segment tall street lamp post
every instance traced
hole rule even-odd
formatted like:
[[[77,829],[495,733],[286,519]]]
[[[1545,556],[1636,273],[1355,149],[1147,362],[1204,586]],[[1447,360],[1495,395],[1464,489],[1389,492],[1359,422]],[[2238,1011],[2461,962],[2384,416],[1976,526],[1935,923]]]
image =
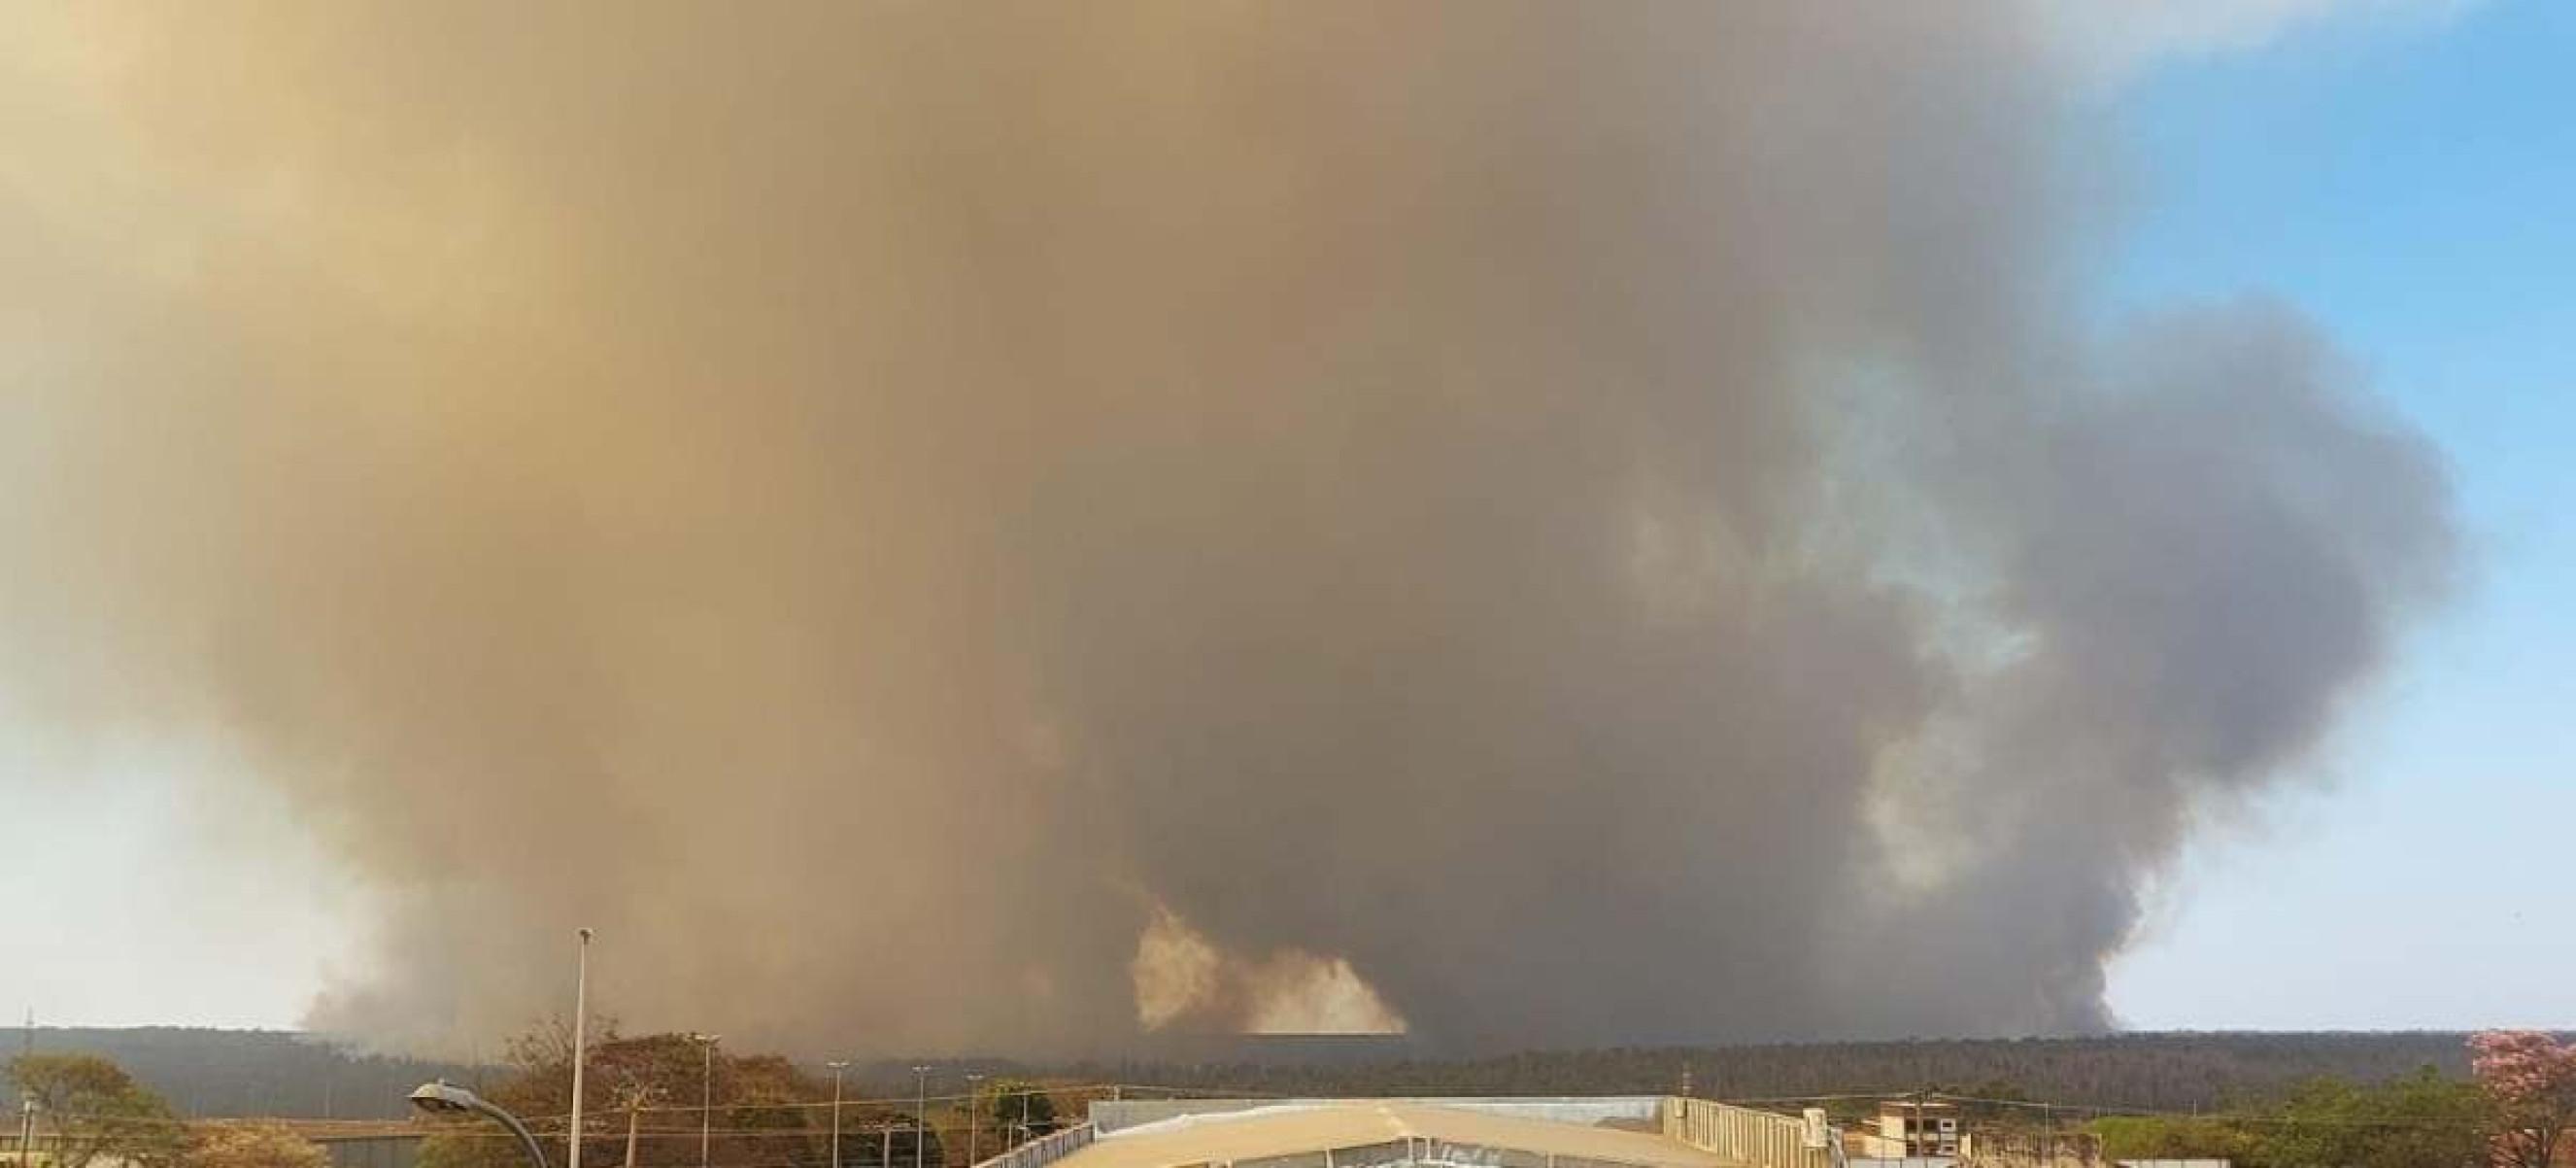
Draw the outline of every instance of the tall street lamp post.
[[[970,1166],[978,1162],[979,1129],[980,1121],[980,1103],[977,1086],[987,1077],[982,1074],[969,1074],[965,1076],[967,1084],[966,1104],[969,1115],[970,1130],[969,1155],[966,1163]]]
[[[581,1168],[584,1098],[584,1075],[586,1059],[586,1015],[587,952],[594,932],[590,927],[578,928],[576,1001],[572,1061],[572,1096],[569,1122],[567,1168]]]
[[[827,1066],[833,1073],[833,1101],[831,1115],[831,1168],[841,1168],[841,1135],[843,1076],[850,1063],[845,1060],[827,1062]]]
[[[721,1035],[692,1032],[688,1038],[702,1046],[701,1168],[708,1168],[710,1161],[712,1099],[712,1055]]]
[[[932,1068],[926,1065],[916,1065],[912,1069],[916,1076],[916,1101],[915,1124],[916,1133],[914,1163],[914,1168],[923,1168],[924,1145],[926,1141],[926,1077]]]

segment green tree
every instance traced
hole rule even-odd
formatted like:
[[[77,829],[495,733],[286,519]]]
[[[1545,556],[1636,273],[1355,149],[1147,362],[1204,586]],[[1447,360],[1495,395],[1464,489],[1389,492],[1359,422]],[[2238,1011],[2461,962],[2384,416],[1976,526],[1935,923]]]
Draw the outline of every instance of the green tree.
[[[585,1080],[584,1166],[625,1164],[630,1121],[636,1129],[636,1168],[694,1168],[699,1162],[700,1101],[708,1101],[708,1159],[714,1167],[821,1165],[829,1162],[829,1086],[776,1054],[709,1052],[682,1032],[625,1036],[611,1019],[593,1019]],[[551,1159],[563,1159],[571,1099],[571,1039],[569,1023],[554,1019],[514,1037],[504,1045],[508,1073],[481,1093],[527,1121]],[[522,1154],[490,1124],[468,1122],[448,1127],[423,1142],[420,1168],[519,1168]],[[881,1107],[854,1103],[844,1109],[845,1132],[883,1127],[888,1113]],[[862,1150],[855,1136],[845,1141],[845,1157]]]
[[[2424,1066],[2413,1075],[2381,1086],[2368,1101],[2381,1129],[2360,1163],[2365,1168],[2455,1168],[2484,1164],[2494,1118],[2489,1102],[2476,1083],[2447,1079],[2434,1067]]]
[[[2277,1110],[2277,1114],[2247,1124],[2253,1136],[2249,1161],[2272,1168],[2353,1168],[2382,1130],[2355,1123],[2370,1118],[2364,1091],[2340,1079],[2318,1078],[2298,1086]]]
[[[991,1083],[986,1089],[984,1104],[990,1125],[1007,1141],[1014,1142],[1047,1134],[1055,1130],[1058,1123],[1058,1114],[1055,1102],[1042,1085],[1032,1080],[1020,1079],[1002,1079]]]
[[[524,1168],[524,1156],[514,1147],[498,1147],[483,1133],[458,1122],[423,1137],[417,1152],[416,1168],[502,1168],[516,1163],[518,1168]]]
[[[227,1123],[203,1131],[181,1159],[181,1168],[328,1168],[330,1161],[326,1150],[281,1123]]]
[[[2215,1117],[2145,1116],[2111,1116],[2094,1120],[2090,1128],[2100,1137],[2106,1160],[2224,1158],[2250,1165],[2253,1140],[2237,1124]]]
[[[2481,1163],[2486,1139],[2485,1104],[2475,1084],[2448,1081],[2428,1066],[2415,1075],[2378,1085],[2358,1086],[2332,1079],[2313,1080],[2292,1093],[2255,1147],[2253,1157],[2272,1168],[2464,1168]]]
[[[2227,1158],[2243,1168],[2469,1168],[2482,1163],[2489,1129],[2487,1103],[2475,1084],[2447,1079],[2429,1065],[2409,1076],[2367,1086],[2332,1077],[2311,1078],[2271,1104],[2210,1117],[2124,1116],[2096,1120],[2092,1128],[2102,1137],[2106,1159]]]
[[[39,1146],[50,1151],[52,1168],[84,1168],[99,1159],[149,1166],[168,1164],[186,1144],[185,1129],[161,1097],[144,1087],[111,1060],[84,1054],[32,1053],[19,1056],[9,1064],[9,1079],[38,1106]]]

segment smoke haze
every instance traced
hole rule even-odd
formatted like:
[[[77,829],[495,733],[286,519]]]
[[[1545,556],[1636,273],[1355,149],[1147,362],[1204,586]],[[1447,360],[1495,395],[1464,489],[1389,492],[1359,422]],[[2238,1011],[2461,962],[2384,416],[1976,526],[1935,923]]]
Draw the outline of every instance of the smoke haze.
[[[1405,1028],[1451,1046],[2085,1030],[2106,1025],[2101,972],[2197,816],[2297,771],[2453,567],[2449,490],[2434,451],[2368,405],[2347,362],[2290,307],[2247,300],[2096,329],[2071,269],[2110,225],[2080,52],[2033,7],[1784,3],[1570,5],[1442,4],[96,5],[16,12],[0,84],[0,605],[0,700],[69,744],[143,732],[187,739],[283,793],[386,910],[375,958],[315,1004],[315,1024],[448,1049],[562,1007],[571,927],[601,930],[604,1007],[638,1026],[694,1026],[802,1049],[1105,1050],[1148,1028]]]

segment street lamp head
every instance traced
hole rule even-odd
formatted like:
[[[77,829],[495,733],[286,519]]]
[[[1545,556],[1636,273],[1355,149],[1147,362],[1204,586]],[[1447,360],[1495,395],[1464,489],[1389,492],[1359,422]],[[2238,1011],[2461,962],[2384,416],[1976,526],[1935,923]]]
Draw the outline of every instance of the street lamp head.
[[[477,1113],[501,1124],[516,1137],[532,1168],[548,1168],[544,1153],[524,1124],[509,1112],[481,1098],[471,1091],[436,1079],[417,1088],[408,1096],[411,1103],[422,1111],[442,1115]]]
[[[692,1032],[686,1036],[688,1040],[704,1044],[713,1044],[721,1040],[721,1035],[708,1033]]]
[[[482,1111],[482,1101],[472,1091],[449,1084],[442,1079],[423,1084],[410,1093],[409,1099],[413,1106],[424,1112],[445,1115]]]
[[[826,1061],[825,1066],[829,1069],[836,1071],[844,1070],[852,1064],[847,1060]]]
[[[586,943],[592,939],[594,935],[594,930],[589,927],[581,927],[576,930],[580,940]]]

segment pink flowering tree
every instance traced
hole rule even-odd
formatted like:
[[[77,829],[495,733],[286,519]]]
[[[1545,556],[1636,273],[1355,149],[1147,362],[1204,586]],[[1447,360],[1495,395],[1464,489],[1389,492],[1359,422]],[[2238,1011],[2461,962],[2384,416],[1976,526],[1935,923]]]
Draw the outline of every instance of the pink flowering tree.
[[[2563,1044],[2547,1033],[2534,1031],[2486,1031],[2469,1039],[2474,1075],[2493,1106],[2498,1128],[2492,1146],[2494,1163],[2501,1168],[2549,1168],[2563,1131],[2576,1122],[2576,1045]]]

